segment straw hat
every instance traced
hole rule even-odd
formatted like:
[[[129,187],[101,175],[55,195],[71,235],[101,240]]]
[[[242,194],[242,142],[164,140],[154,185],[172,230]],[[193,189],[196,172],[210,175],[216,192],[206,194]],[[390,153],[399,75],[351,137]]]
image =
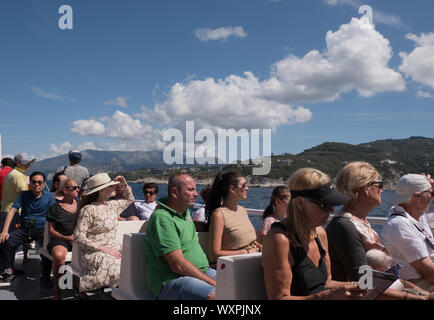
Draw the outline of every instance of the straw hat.
[[[85,195],[89,195],[110,186],[115,185],[120,183],[121,182],[116,182],[111,179],[107,173],[100,173],[91,177],[87,182],[88,190]]]

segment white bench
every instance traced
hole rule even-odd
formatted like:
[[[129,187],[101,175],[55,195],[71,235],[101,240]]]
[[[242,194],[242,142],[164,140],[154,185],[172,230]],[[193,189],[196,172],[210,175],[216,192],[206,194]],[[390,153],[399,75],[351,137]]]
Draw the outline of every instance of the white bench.
[[[119,287],[112,289],[112,297],[118,300],[153,300],[155,295],[147,288],[146,277],[145,250],[144,242],[146,234],[144,233],[132,233],[128,234],[124,234],[122,254],[121,269]]]
[[[262,256],[261,252],[248,254],[236,255],[220,257],[217,259],[216,294],[216,300],[266,300],[267,298],[265,289],[263,271],[261,262]]]
[[[121,244],[123,240],[123,235],[129,233],[137,233],[142,228],[146,221],[144,220],[137,221],[119,221],[118,227],[116,235],[116,238]],[[81,275],[81,251],[75,241],[73,241],[72,254],[71,265],[72,271],[75,276],[80,277]]]
[[[48,220],[45,224],[43,239],[43,243],[42,247],[39,248],[38,251],[39,254],[43,255],[50,260],[53,261],[53,258],[47,249],[47,246],[51,239],[51,236],[49,230],[49,224]],[[70,262],[72,257],[72,252],[68,252],[66,256],[65,262]]]
[[[113,289],[112,295],[115,299],[122,300],[145,300],[154,299],[152,292],[147,287],[146,278],[145,249],[144,242],[146,233],[133,233],[124,235],[122,254],[121,269],[120,279],[118,288]],[[208,251],[208,245],[209,239],[208,232],[198,232],[199,243],[206,254]]]

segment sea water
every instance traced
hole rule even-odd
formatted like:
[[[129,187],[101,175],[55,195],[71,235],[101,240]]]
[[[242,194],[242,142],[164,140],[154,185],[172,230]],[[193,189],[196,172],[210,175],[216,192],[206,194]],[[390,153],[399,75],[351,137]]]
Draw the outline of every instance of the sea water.
[[[263,210],[268,206],[273,189],[273,187],[249,187],[247,199],[239,202],[240,205],[246,208]],[[392,203],[395,191],[389,190],[385,190],[382,194],[382,204],[373,209],[369,216],[374,217],[388,217],[388,211],[393,204]],[[142,188],[143,188],[143,183],[130,183],[135,199],[144,199]],[[262,215],[249,215],[249,217],[256,230],[260,230],[262,222]],[[167,184],[158,184],[159,193],[158,194],[158,198],[162,198],[167,197]],[[196,204],[205,204],[200,195],[196,199]],[[381,226],[373,225],[374,229],[379,233],[381,232]],[[198,185],[197,188],[198,193],[207,186]],[[335,207],[335,212],[339,211],[340,207]]]

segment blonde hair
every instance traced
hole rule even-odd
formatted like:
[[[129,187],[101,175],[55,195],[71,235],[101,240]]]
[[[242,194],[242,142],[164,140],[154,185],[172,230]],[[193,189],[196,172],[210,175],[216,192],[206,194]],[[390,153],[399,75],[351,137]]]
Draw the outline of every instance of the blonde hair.
[[[359,161],[357,162],[353,162],[348,164],[339,171],[336,178],[336,188],[341,192],[345,194],[351,198],[346,204],[352,204],[358,201],[359,195],[360,190],[371,183],[376,181],[380,176],[379,172],[370,164],[366,162]]]
[[[65,179],[60,182],[58,191],[55,192],[55,195],[58,196],[63,196],[65,195],[63,191],[64,188],[68,186],[71,182],[76,182],[75,180],[71,178],[66,178],[68,179]]]
[[[316,237],[316,233],[315,229],[310,229],[310,222],[307,216],[296,204],[296,198],[291,198],[287,208],[287,234],[292,244],[299,247],[302,246],[301,241],[303,239]],[[319,170],[311,168],[301,168],[291,175],[288,181],[288,188],[291,190],[308,190],[317,188],[330,182],[330,177]]]

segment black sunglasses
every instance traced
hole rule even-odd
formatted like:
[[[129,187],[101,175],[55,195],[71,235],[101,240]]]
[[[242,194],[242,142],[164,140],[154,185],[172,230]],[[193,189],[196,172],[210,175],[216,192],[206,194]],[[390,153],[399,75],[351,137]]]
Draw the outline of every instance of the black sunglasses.
[[[381,181],[375,181],[371,183],[370,182],[369,186],[376,185],[374,186],[378,186],[379,189],[383,189],[384,185],[385,184]]]
[[[64,188],[68,189],[78,190],[81,188],[78,186],[69,186]]]
[[[308,200],[314,203],[320,207],[324,212],[334,211],[334,207],[320,202],[313,199],[308,198]]]
[[[157,193],[153,191],[144,191],[144,195],[153,195]]]
[[[426,192],[425,190],[425,192],[430,194],[432,198],[433,196],[434,198],[434,190],[432,191],[427,190]]]
[[[40,185],[41,185],[45,182],[44,181],[36,180],[31,180],[31,182],[29,182],[33,185],[37,185],[35,184]]]

